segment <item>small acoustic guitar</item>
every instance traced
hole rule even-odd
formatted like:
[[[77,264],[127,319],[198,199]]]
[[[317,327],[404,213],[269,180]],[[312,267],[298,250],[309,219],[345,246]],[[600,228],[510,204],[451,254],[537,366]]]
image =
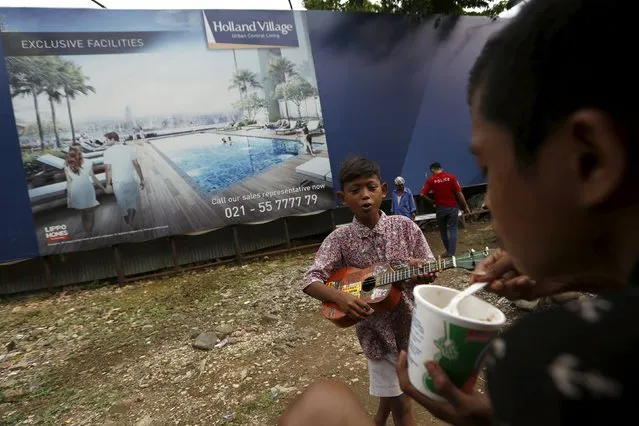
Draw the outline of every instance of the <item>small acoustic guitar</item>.
[[[473,271],[479,263],[489,255],[489,250],[487,246],[484,250],[478,252],[472,249],[465,255],[447,258],[438,258],[436,261],[425,263],[420,267],[410,267],[394,270],[387,264],[375,264],[367,268],[362,269],[351,267],[344,267],[335,272],[324,285],[352,295],[367,303],[375,312],[387,312],[393,310],[400,301],[402,291],[399,284],[406,280],[430,273],[453,268],[461,268]],[[321,309],[324,316],[339,327],[349,327],[355,324],[360,320],[349,317],[334,302],[322,302]]]

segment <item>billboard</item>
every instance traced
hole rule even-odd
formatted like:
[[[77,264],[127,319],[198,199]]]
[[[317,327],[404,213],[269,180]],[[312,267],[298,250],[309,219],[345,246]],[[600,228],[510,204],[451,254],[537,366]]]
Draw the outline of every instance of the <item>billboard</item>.
[[[327,145],[322,123],[321,105],[304,16],[300,12],[206,11],[174,11],[95,13],[73,11],[62,17],[47,9],[18,9],[3,12],[5,29],[2,40],[12,102],[40,254],[45,255],[96,248],[122,241],[130,242],[220,228],[230,224],[268,221],[279,217],[323,211],[334,206]]]
[[[401,16],[317,11],[150,10],[30,9],[0,9],[0,52],[5,67],[0,67],[0,130],[2,134],[0,178],[5,188],[6,206],[0,212],[0,262],[212,230],[234,224],[261,223],[288,216],[312,214],[335,207],[339,163],[350,154],[365,155],[381,163],[384,181],[403,174],[414,193],[421,187],[429,162],[439,161],[466,186],[484,182],[466,147],[470,135],[465,93],[467,72],[487,37],[503,24],[483,18],[445,18],[442,25],[416,24]]]

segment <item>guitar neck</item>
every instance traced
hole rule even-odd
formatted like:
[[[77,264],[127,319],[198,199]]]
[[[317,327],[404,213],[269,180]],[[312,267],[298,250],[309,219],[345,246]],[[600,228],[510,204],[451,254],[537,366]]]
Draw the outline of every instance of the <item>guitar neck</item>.
[[[448,269],[457,268],[457,261],[455,256],[448,258],[442,258],[431,262],[427,262],[420,267],[409,267],[391,272],[387,272],[378,276],[379,285],[384,285],[407,280],[427,273],[438,272]]]

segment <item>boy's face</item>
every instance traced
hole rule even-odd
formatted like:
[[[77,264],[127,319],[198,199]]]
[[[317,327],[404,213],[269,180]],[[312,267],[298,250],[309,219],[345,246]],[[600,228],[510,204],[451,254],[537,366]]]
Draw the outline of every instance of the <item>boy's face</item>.
[[[379,208],[387,193],[387,184],[382,184],[378,176],[373,176],[369,177],[361,177],[344,185],[344,190],[336,193],[343,204],[347,205],[354,214],[360,221],[365,222],[375,218],[379,213]]]
[[[471,105],[472,135],[471,149],[480,167],[486,175],[488,185],[486,202],[491,211],[495,230],[505,250],[512,256],[521,272],[537,279],[561,275],[600,272],[606,267],[601,259],[601,244],[608,236],[611,225],[604,220],[601,211],[610,208],[611,199],[618,190],[623,177],[625,152],[613,129],[613,124],[605,114],[591,110],[578,111],[566,120],[541,146],[531,164],[524,166],[516,161],[512,136],[501,127],[485,120],[479,110],[480,93],[476,93]]]

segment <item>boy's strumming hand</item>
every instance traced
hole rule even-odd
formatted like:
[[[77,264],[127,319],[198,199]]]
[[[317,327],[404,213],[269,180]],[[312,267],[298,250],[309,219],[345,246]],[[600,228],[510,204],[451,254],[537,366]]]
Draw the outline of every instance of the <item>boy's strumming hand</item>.
[[[336,298],[335,303],[339,306],[340,310],[350,317],[356,319],[363,319],[370,315],[374,312],[372,308],[366,303],[355,297],[347,293],[340,292]]]

